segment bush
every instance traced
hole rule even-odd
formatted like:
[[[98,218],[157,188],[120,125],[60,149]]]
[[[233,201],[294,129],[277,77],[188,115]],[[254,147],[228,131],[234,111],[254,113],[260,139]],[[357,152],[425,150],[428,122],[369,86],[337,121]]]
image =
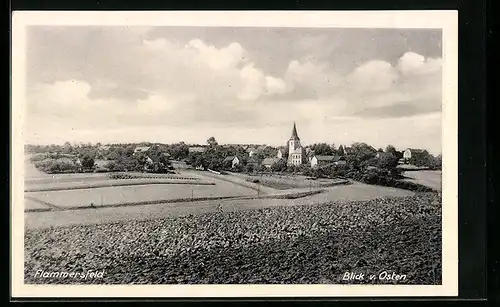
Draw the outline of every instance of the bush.
[[[35,167],[41,171],[48,173],[54,174],[55,173],[62,173],[77,172],[80,170],[78,166],[73,163],[57,160],[43,160],[45,161],[40,161],[35,163]]]
[[[412,182],[402,181],[390,176],[390,172],[384,170],[378,169],[370,169],[364,172],[351,171],[346,173],[346,177],[350,178],[354,180],[369,184],[376,185],[391,187],[414,191],[415,192],[435,192],[432,188]]]

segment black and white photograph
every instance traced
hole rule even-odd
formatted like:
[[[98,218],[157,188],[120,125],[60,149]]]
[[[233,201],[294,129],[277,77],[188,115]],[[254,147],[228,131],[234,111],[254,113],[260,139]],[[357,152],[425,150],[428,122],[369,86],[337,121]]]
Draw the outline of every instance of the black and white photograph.
[[[12,215],[15,282],[22,293],[45,295],[53,285],[66,285],[75,294],[80,286],[93,286],[107,296],[107,285],[119,286],[124,296],[141,295],[137,289],[158,289],[158,295],[176,296],[315,295],[371,294],[418,295],[457,294],[456,107],[456,15],[451,12],[394,12],[302,12],[287,13],[229,12],[100,13],[93,19],[90,12],[14,13],[13,22],[13,137],[13,187]],[[65,288],[51,288],[61,297]]]

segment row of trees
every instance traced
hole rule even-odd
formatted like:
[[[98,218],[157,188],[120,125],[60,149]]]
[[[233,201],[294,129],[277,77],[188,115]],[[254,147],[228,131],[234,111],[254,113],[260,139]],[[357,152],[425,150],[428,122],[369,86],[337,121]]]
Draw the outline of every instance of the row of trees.
[[[206,141],[207,146],[205,152],[189,152],[189,146],[183,142],[168,145],[160,144],[151,148],[148,154],[154,161],[153,171],[159,165],[163,165],[165,169],[169,169],[171,164],[169,160],[163,153],[168,153],[173,160],[184,160],[191,165],[218,170],[231,168],[231,162],[224,163],[224,159],[228,156],[238,156],[240,163],[236,170],[247,171],[262,170],[266,169],[248,159],[260,161],[267,157],[275,157],[279,148],[268,146],[257,152],[253,158],[249,158],[247,152],[240,146],[221,146],[213,136]],[[114,144],[104,147],[99,143],[93,145],[89,143],[72,145],[68,142],[63,145],[27,145],[26,151],[32,153],[44,153],[54,160],[62,157],[79,158],[82,169],[88,169],[93,167],[95,160],[99,159],[111,161],[106,166],[112,171],[148,169],[148,165],[146,165],[147,157],[141,154],[134,155],[134,151],[137,146],[150,146],[155,144],[149,143],[135,144],[131,143],[121,144]],[[379,168],[392,170],[396,167],[403,154],[390,145],[384,150],[380,148],[378,150],[366,143],[358,142],[346,148],[342,145],[336,148],[335,144],[319,143],[309,146],[318,155],[336,155],[345,156],[349,169],[360,170],[370,166]],[[435,169],[441,169],[441,156],[434,156],[424,150],[414,152],[409,162],[417,166],[423,166]],[[286,165],[288,149],[285,147],[283,151],[283,160],[271,166],[271,170],[276,172],[289,171],[297,171],[297,169]],[[62,162],[51,168],[57,169],[70,167]],[[385,152],[379,158],[375,158],[378,152]]]

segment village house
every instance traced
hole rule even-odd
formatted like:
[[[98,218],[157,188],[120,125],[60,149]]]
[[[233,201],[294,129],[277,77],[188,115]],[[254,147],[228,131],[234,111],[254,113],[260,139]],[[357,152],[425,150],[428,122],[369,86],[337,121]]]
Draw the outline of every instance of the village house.
[[[412,150],[410,149],[406,149],[403,153],[403,159],[407,161],[411,159],[412,155]]]
[[[248,147],[246,150],[247,154],[248,152],[249,157],[252,157],[256,155],[257,153],[257,149],[254,147]]]
[[[331,164],[338,165],[345,165],[346,163],[345,158],[344,158],[340,156],[335,156],[329,155],[331,156],[314,155],[311,159],[310,163],[312,167],[316,167]]]
[[[306,152],[307,160],[310,164],[312,159],[315,155],[315,151],[310,148],[306,148]]]
[[[228,156],[223,160],[224,166],[227,163],[231,162],[231,167],[233,168],[238,165],[239,165],[240,161],[237,156]]]
[[[201,153],[205,151],[205,148],[201,146],[192,146],[188,148],[189,153],[193,153],[198,152],[196,153]]]
[[[280,159],[284,158],[284,154],[286,151],[285,152],[286,148],[284,147],[278,147],[277,153],[276,157]]]
[[[148,152],[151,148],[151,146],[139,146],[135,148],[134,151],[133,155],[135,155],[139,153],[144,153]]]

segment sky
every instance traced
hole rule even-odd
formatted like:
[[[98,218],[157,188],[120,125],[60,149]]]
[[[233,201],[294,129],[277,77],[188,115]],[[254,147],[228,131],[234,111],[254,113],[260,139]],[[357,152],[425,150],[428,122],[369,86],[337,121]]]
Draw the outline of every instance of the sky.
[[[435,154],[441,153],[441,125],[442,35],[439,29],[269,28],[192,27],[60,26],[30,26],[28,30],[26,59],[27,69],[26,116],[24,134],[26,142],[32,144],[54,144],[88,142],[96,143],[155,142],[166,143],[183,142],[204,144],[213,135],[219,143],[247,143],[284,145],[290,136],[294,121],[303,145],[321,142],[348,145],[357,142],[365,142],[377,148],[392,145],[401,150],[408,148],[424,148]]]

